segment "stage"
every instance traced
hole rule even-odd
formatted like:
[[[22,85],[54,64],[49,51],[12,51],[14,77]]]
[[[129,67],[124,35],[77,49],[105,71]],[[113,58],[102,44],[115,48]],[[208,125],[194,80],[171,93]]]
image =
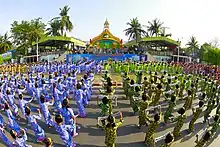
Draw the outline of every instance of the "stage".
[[[102,61],[111,59],[114,60],[119,60],[123,61],[127,59],[129,59],[135,61],[145,60],[146,62],[147,58],[146,56],[143,57],[139,55],[133,54],[69,54],[67,55],[66,56],[66,62],[68,63],[72,63],[76,62],[81,59],[84,58],[88,58],[86,59],[91,60]]]

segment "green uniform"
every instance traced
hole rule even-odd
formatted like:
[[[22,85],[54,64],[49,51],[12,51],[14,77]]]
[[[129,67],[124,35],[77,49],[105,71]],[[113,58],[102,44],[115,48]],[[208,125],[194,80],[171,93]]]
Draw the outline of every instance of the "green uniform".
[[[202,108],[199,107],[200,108],[197,108],[195,112],[193,109],[193,117],[189,124],[189,130],[190,132],[194,131],[194,124],[199,117],[202,112]]]
[[[214,135],[217,131],[217,130],[219,127],[219,121],[215,122],[214,121],[211,125],[211,129],[210,132],[211,130],[211,135]]]
[[[129,88],[128,92],[129,90],[128,95],[130,102],[130,104],[132,108],[134,113],[138,112],[138,108],[134,101],[134,98],[133,97],[135,93],[135,87],[130,85],[127,87]]]
[[[207,141],[202,138],[200,141],[194,141],[196,142],[196,146],[194,147],[204,147],[204,145],[205,145]]]
[[[123,86],[126,97],[127,100],[128,98],[128,89],[129,85],[128,87],[130,80],[128,80],[124,78],[123,81]]]
[[[169,119],[169,118],[171,115],[173,111],[175,106],[176,106],[176,103],[171,101],[168,101],[169,106],[168,107],[164,114],[164,122],[167,123]]]
[[[204,113],[204,122],[206,122],[210,114],[215,107],[215,104],[213,104],[210,102],[212,101],[208,102],[212,104],[208,104],[208,105]]]
[[[151,105],[155,106],[159,104],[160,98],[160,97],[163,92],[161,89],[157,89],[156,92],[155,96],[152,98],[152,102]]]
[[[180,89],[179,94],[181,100],[183,98],[183,94],[185,87],[185,83],[182,82],[180,85]]]
[[[181,114],[178,118],[177,116],[176,122],[177,120],[176,126],[174,128],[173,133],[175,139],[177,137],[180,136],[180,132],[182,127],[184,123],[185,118],[186,120],[186,116],[184,113],[182,116]]]
[[[109,106],[102,103],[100,103],[99,106],[101,109],[101,115],[104,116],[108,115],[109,113]]]
[[[192,104],[193,98],[192,96],[188,96],[186,99],[185,103],[183,107],[187,110],[191,108]]]
[[[115,127],[108,127],[104,126],[105,134],[106,132],[105,139],[105,143],[107,147],[115,147],[116,138],[117,134],[117,131],[118,127],[123,123],[121,122],[117,122],[119,123],[115,123]]]
[[[155,121],[151,122],[150,127],[149,125],[148,129],[146,133],[145,140],[145,144],[152,147],[156,147],[155,138],[154,133],[155,135],[156,129],[157,129],[159,125],[159,121],[157,122],[153,122]]]
[[[147,118],[146,111],[145,111],[148,107],[149,106],[149,102],[147,101],[138,101],[137,104],[139,108],[139,126],[145,125],[146,124],[146,120],[149,120]]]

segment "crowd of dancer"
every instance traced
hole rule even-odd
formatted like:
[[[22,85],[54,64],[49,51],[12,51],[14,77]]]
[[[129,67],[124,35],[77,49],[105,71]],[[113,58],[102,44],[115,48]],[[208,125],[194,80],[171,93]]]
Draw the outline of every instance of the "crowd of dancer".
[[[17,72],[13,73],[1,73],[0,92],[0,106],[2,111],[0,117],[0,137],[4,144],[9,147],[15,146],[24,147],[29,147],[30,145],[26,144],[27,139],[26,128],[21,127],[18,122],[23,118],[25,118],[27,124],[35,134],[36,142],[43,143],[48,147],[52,146],[53,142],[51,138],[46,136],[43,128],[39,125],[37,120],[41,119],[43,117],[45,122],[49,128],[54,127],[67,147],[72,147],[77,145],[73,141],[73,137],[78,135],[76,128],[76,117],[86,117],[85,107],[91,98],[92,92],[92,83],[95,75],[91,71],[98,72],[100,66],[94,61],[81,60],[76,64],[71,64],[55,63],[51,64],[47,63],[34,65],[30,67],[30,72],[21,74]],[[70,106],[69,101],[72,97],[75,100],[78,108],[78,114],[74,114],[73,110]],[[11,136],[14,140],[13,141],[9,139],[4,132],[5,128],[10,132]],[[38,108],[36,109],[30,107],[29,103],[35,103],[39,104]],[[82,78],[77,81],[76,75],[79,73],[84,74]],[[54,119],[50,112],[51,108],[56,113]],[[5,121],[2,116],[4,114],[8,117]],[[19,101],[15,101],[17,97]],[[23,97],[27,95],[29,97]],[[33,113],[37,112],[37,114]]]
[[[157,142],[164,140],[161,146],[168,147],[182,134],[180,132],[186,118],[186,112],[192,109],[193,115],[192,119],[189,124],[189,133],[193,132],[196,121],[204,114],[204,126],[207,121],[209,125],[202,135],[201,140],[197,135],[196,143],[196,147],[203,147],[215,134],[219,126],[219,119],[220,107],[218,94],[220,89],[219,84],[208,75],[202,72],[195,74],[183,74],[184,67],[178,64],[158,63],[119,62],[117,61],[100,63],[93,61],[89,61],[82,59],[75,64],[57,63],[41,63],[28,66],[28,73],[23,73],[15,70],[8,72],[1,73],[0,90],[0,107],[2,111],[0,117],[0,138],[6,146],[10,147],[14,146],[29,147],[27,143],[27,128],[23,128],[19,125],[20,119],[25,119],[27,124],[35,134],[36,143],[42,143],[47,147],[53,147],[53,139],[45,135],[44,129],[39,125],[37,120],[43,116],[45,124],[50,128],[55,128],[61,139],[67,147],[77,146],[72,139],[78,135],[76,124],[77,117],[85,118],[87,115],[84,107],[89,104],[93,92],[92,87],[95,74],[100,73],[103,68],[102,78],[103,87],[100,91],[101,96],[101,103],[97,97],[97,103],[101,110],[101,117],[98,118],[97,126],[104,129],[106,132],[105,143],[107,147],[114,147],[116,142],[117,129],[123,122],[122,112],[114,113],[114,104],[117,104],[117,97],[115,97],[115,90],[113,86],[113,80],[110,73],[123,73],[123,87],[126,98],[130,101],[130,104],[135,116],[138,112],[139,118],[139,122],[138,129],[145,125],[148,127],[144,143],[148,146],[156,147]],[[165,125],[171,123],[176,123],[173,131],[158,138],[155,138],[156,130],[163,119]],[[75,114],[70,106],[69,99],[75,99],[79,113]],[[177,101],[184,101],[184,106],[178,110],[179,117],[174,116],[175,109]],[[13,140],[9,139],[7,135],[4,133],[5,129],[9,131]],[[216,107],[216,113],[212,118],[209,116]],[[31,103],[39,104],[36,109],[31,107]],[[163,105],[167,109],[164,113],[160,110]],[[193,107],[193,102],[198,102],[198,108]],[[8,120],[4,120],[2,115],[6,115]],[[77,79],[77,74],[81,75],[81,79]],[[132,78],[131,74],[136,75],[136,79]],[[120,116],[119,122],[116,121],[117,116]],[[51,115],[51,110],[56,113]]]
[[[110,76],[107,72],[111,66],[115,72],[123,72],[123,86],[126,97],[129,101],[134,114],[138,113],[139,117],[139,122],[138,129],[145,125],[149,127],[146,133],[145,141],[146,146],[155,147],[157,142],[164,140],[161,146],[163,147],[167,147],[172,145],[174,141],[181,137],[181,130],[187,117],[186,112],[188,111],[192,111],[192,118],[189,124],[188,132],[192,134],[195,130],[194,127],[197,120],[203,115],[204,119],[203,123],[205,128],[200,135],[196,135],[196,147],[202,147],[208,143],[216,133],[220,122],[219,115],[220,111],[219,96],[219,92],[220,88],[219,83],[210,75],[204,73],[206,72],[202,72],[195,74],[187,74],[189,75],[182,74],[183,70],[182,66],[178,64],[158,63],[139,63],[129,62],[125,63],[119,62],[114,62],[110,64],[107,63],[103,66],[106,71],[104,78],[105,78],[105,82],[104,87],[108,96],[103,98],[103,105],[108,105],[105,107],[101,106],[102,110],[106,116],[106,108],[109,108],[109,117],[107,117],[107,123],[102,124],[106,131],[106,138],[105,142],[108,147],[112,147],[115,146],[116,134],[117,127],[122,124],[122,117],[120,117],[120,122],[116,124],[112,113],[112,104],[114,92],[112,85],[112,81]],[[175,126],[172,131],[160,137],[155,138],[156,131],[162,121],[163,120],[164,124],[175,123]],[[176,101],[183,101],[183,106],[177,111],[179,115],[175,117],[174,114],[176,107]],[[167,106],[165,111],[161,113],[161,106]],[[136,80],[128,75],[136,74]],[[210,117],[215,107],[216,109],[215,114],[211,117]],[[206,123],[206,122],[208,122],[208,127]]]

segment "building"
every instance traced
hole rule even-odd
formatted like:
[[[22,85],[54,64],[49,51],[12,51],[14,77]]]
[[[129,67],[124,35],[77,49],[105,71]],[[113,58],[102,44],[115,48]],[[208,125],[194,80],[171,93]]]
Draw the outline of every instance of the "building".
[[[123,48],[122,47],[122,43],[123,41],[119,38],[113,35],[110,31],[109,24],[108,20],[106,20],[104,24],[104,29],[101,34],[100,34],[92,39],[90,39],[88,48],[88,52],[97,53],[106,53],[115,52],[115,50]]]

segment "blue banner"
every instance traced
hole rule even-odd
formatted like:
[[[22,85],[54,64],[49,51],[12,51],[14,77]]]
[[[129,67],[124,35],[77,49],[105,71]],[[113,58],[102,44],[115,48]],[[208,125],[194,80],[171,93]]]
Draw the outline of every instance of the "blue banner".
[[[140,61],[140,56],[139,56],[135,54],[68,54],[66,57],[66,61],[67,63],[72,62],[70,63],[76,62],[81,59],[83,58],[87,58],[88,60],[92,60],[101,61],[110,59],[117,60],[123,60],[121,61],[128,59],[135,61]]]

